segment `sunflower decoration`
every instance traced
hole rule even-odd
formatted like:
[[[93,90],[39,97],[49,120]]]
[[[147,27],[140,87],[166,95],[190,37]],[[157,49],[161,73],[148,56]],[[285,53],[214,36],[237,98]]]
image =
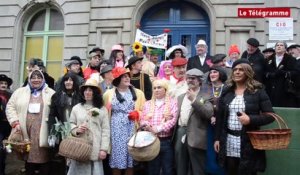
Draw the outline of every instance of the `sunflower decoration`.
[[[143,47],[141,43],[136,41],[137,42],[134,42],[133,46],[132,44],[132,49],[135,53],[143,51],[142,48]]]

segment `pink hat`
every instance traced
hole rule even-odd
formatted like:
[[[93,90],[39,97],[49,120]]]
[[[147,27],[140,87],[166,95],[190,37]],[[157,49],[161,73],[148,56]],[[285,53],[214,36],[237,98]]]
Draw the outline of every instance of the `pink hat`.
[[[111,51],[118,50],[122,51],[123,53],[124,51],[124,50],[121,45],[113,45]]]
[[[228,55],[232,55],[231,54],[236,52],[236,53],[240,54],[240,53],[239,49],[237,45],[234,44],[230,46],[228,53]]]

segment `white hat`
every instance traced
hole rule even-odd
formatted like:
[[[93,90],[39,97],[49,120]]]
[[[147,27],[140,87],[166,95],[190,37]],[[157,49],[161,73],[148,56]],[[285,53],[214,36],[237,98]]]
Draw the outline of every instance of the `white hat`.
[[[205,41],[201,39],[200,39],[197,44],[198,45],[207,45]]]
[[[184,46],[180,44],[176,45],[175,45],[169,48],[166,52],[166,57],[169,57],[171,53],[175,50],[180,49],[182,50],[183,56],[187,56],[188,52],[187,48]]]

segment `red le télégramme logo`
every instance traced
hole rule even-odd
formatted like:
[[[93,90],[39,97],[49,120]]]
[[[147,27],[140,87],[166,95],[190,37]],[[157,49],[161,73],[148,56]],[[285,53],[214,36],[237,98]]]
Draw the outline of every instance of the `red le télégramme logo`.
[[[290,17],[291,13],[290,8],[238,8],[238,17],[243,18],[275,18]]]

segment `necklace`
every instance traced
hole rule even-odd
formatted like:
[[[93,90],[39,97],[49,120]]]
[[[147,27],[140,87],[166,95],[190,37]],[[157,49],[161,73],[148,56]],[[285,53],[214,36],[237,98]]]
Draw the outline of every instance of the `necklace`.
[[[223,84],[220,86],[214,86],[212,83],[212,85],[213,89],[212,87],[214,97],[218,98],[218,96],[219,98],[222,92],[224,84],[223,86]]]

